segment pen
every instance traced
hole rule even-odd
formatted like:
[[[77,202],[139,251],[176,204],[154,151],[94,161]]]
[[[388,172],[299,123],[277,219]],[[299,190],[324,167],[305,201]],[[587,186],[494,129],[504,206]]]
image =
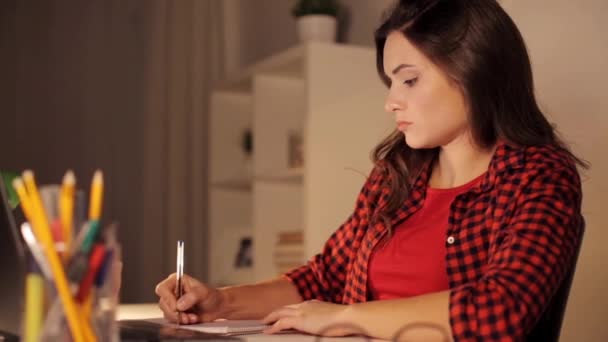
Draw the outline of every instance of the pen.
[[[29,223],[25,221],[21,226],[21,232],[24,240],[30,251],[32,256],[36,262],[43,275],[50,281],[52,281],[52,274],[49,266],[44,256],[43,251],[36,239]]]
[[[39,340],[43,319],[44,285],[44,278],[38,273],[34,272],[30,272],[26,275],[25,286],[25,306],[24,311],[25,315],[24,322],[24,336],[23,340],[26,342],[32,341],[34,342]]]
[[[65,240],[59,217],[59,211],[58,200],[60,191],[60,187],[56,185],[45,185],[39,187],[39,191],[42,202],[42,207],[46,214],[51,231],[51,235],[53,239],[55,247],[62,261],[66,261],[65,246]]]
[[[176,280],[177,284],[176,285],[176,298],[179,299],[183,294],[182,280],[183,276],[184,258],[184,240],[177,240],[177,261]],[[178,317],[178,324],[182,323],[181,322],[180,312],[178,309],[177,313]]]
[[[23,341],[28,342],[30,341],[35,342],[39,340],[43,320],[44,294],[44,281],[34,260],[31,260],[25,282],[25,298],[23,334]]]
[[[79,284],[84,276],[87,270],[88,262],[88,254],[84,252],[81,248],[83,242],[86,236],[88,236],[90,231],[93,224],[90,220],[84,224],[75,240],[72,244],[72,250],[69,252],[71,257],[67,266],[67,274],[68,278],[72,283]]]
[[[84,277],[80,283],[76,297],[77,302],[82,303],[87,301],[92,287],[100,267],[103,262],[106,252],[104,245],[99,243],[92,248],[90,257],[88,261],[88,266]]]

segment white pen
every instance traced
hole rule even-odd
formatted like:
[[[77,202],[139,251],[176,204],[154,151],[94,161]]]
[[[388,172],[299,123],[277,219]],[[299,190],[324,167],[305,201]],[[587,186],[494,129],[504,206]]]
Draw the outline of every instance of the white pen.
[[[48,280],[53,280],[52,275],[47,261],[44,256],[42,248],[38,243],[36,239],[29,223],[25,221],[21,226],[21,232],[25,242],[29,248],[34,259],[38,265],[42,273]]]
[[[176,282],[176,299],[179,300],[183,294],[183,286],[182,282],[184,266],[184,240],[177,240],[177,259]],[[181,317],[179,309],[177,312],[178,318],[178,324],[181,324]]]

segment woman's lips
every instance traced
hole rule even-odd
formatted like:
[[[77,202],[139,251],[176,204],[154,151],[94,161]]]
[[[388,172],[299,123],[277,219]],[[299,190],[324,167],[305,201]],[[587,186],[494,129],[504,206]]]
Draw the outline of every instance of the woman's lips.
[[[404,121],[397,121],[397,128],[401,131],[405,130],[406,129],[411,125],[412,125],[412,122]]]

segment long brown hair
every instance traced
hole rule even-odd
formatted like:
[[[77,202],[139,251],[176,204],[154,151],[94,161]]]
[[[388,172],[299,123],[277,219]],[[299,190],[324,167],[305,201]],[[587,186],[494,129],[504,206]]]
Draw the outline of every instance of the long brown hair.
[[[587,168],[588,164],[571,153],[559,137],[540,109],[535,98],[531,65],[524,41],[514,22],[495,0],[401,0],[385,16],[383,22],[375,32],[375,38],[378,74],[389,88],[392,80],[385,73],[383,62],[383,52],[387,37],[392,32],[400,32],[419,50],[460,86],[469,110],[469,120],[474,141],[479,147],[486,148],[494,146],[499,139],[518,146],[527,146],[549,144],[560,146],[582,167]],[[406,143],[402,133],[396,130],[372,151],[372,159],[377,168],[386,175],[384,186],[390,189],[386,205],[381,210],[380,217],[385,223],[407,199],[413,180],[425,164],[433,161],[438,156],[438,149],[412,149]]]

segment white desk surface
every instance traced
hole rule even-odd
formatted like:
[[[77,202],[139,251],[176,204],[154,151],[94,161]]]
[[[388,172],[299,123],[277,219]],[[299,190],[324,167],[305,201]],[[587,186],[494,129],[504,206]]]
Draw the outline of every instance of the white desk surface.
[[[369,341],[360,337],[319,338],[314,336],[299,334],[284,334],[276,335],[255,334],[237,336],[245,341],[259,342],[266,341],[306,342],[325,341],[348,342],[352,342]],[[162,317],[162,313],[156,304],[123,304],[118,307],[117,320],[134,319],[149,319]],[[383,341],[375,339],[371,341]]]

